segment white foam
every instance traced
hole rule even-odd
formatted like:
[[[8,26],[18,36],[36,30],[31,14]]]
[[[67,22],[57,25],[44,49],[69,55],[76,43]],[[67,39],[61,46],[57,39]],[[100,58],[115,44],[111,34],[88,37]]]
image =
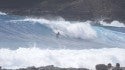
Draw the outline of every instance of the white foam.
[[[0,15],[8,15],[6,13],[2,12],[0,12]]]
[[[121,27],[125,27],[124,23],[122,23],[118,21],[112,21],[111,23],[107,23],[102,21],[100,21],[100,24],[104,26],[108,26]]]
[[[27,18],[23,20],[14,20],[14,22],[17,21],[28,21],[34,23],[40,23],[45,25],[51,28],[55,33],[60,32],[61,35],[72,37],[84,39],[92,39],[96,37],[96,31],[91,27],[90,22],[91,21],[81,22],[73,22],[62,20],[49,20],[41,18],[42,19],[29,18]]]
[[[94,69],[95,65],[98,64],[102,63],[106,64],[108,63],[112,63],[113,65],[118,62],[122,65],[120,66],[125,66],[125,57],[124,59],[125,53],[125,49],[116,48],[112,48],[108,49],[110,48],[98,49],[93,49],[73,50],[63,49],[57,50],[41,49],[37,48],[33,47],[35,48],[20,48],[16,50],[2,49],[0,49],[0,65],[5,68],[17,68],[31,66],[38,66],[36,67],[40,66],[53,65],[60,67],[77,67],[75,68],[81,67],[85,68]]]

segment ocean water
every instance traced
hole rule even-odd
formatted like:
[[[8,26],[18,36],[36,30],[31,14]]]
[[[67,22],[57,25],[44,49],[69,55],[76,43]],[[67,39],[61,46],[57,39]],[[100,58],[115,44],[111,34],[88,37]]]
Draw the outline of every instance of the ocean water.
[[[60,67],[77,67],[75,68],[81,67],[85,68],[94,69],[95,65],[98,64],[105,64],[112,63],[114,66],[116,62],[121,64],[121,66],[125,66],[125,38],[125,25],[116,20],[109,24],[102,21],[99,22],[101,23],[95,23],[91,21],[79,22],[81,21],[67,21],[64,19],[59,17],[50,19],[40,18],[25,17],[13,15],[7,15],[6,13],[0,12],[0,66],[4,67],[5,68],[11,68],[13,69],[23,67],[31,66],[35,66],[40,67],[38,66],[54,65]],[[56,36],[58,32],[60,33],[59,37]]]

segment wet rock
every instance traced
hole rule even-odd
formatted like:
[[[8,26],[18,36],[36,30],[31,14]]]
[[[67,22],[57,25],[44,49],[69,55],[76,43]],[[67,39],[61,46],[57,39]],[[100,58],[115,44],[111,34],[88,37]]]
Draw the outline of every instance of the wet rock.
[[[109,19],[107,18],[103,20],[103,22],[110,23],[114,20],[113,19]]]
[[[0,70],[3,68],[1,67],[0,65]]]
[[[104,64],[100,64],[96,65],[96,70],[108,70],[108,67]]]
[[[34,66],[26,68],[26,70],[39,70]]]

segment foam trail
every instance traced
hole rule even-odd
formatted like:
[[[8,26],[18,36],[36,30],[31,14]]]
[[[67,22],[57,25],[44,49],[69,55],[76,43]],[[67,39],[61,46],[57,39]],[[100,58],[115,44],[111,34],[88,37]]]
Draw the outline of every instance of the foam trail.
[[[119,21],[112,21],[111,23],[107,23],[102,21],[100,21],[100,24],[104,26],[108,26],[121,27],[125,27],[124,23],[120,23]]]
[[[108,49],[110,48],[98,49],[92,49],[86,50],[88,49],[80,50],[73,50],[63,49],[57,50],[41,49],[37,48],[33,47],[35,48],[20,48],[16,50],[2,49],[0,49],[0,65],[4,67],[5,68],[17,68],[31,66],[35,65],[36,66],[54,65],[60,67],[77,67],[75,68],[82,67],[92,69],[94,69],[94,66],[97,64],[104,63],[106,64],[110,62],[110,63],[114,64],[118,62],[122,65],[120,66],[125,66],[125,57],[124,59],[125,53],[125,49],[116,48],[112,48]],[[101,51],[101,55],[100,53]]]

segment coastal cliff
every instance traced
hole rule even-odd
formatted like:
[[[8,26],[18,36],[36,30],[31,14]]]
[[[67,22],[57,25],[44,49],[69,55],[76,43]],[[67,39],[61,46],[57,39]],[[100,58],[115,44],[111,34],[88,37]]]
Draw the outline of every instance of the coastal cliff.
[[[43,16],[49,15],[54,16],[60,16],[66,19],[72,20],[76,19],[77,20],[93,20],[103,18],[101,19],[106,18],[107,18],[115,20],[119,20],[124,21],[125,17],[125,1],[123,0],[0,0],[0,10],[11,14],[20,15],[26,15]]]

